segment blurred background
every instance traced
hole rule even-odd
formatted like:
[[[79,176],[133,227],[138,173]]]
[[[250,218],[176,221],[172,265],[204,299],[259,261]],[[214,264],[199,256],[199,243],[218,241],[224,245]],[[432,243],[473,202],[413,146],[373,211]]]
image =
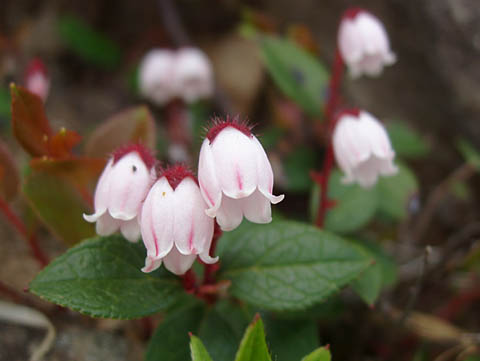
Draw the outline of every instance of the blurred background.
[[[212,61],[217,85],[217,92],[212,104],[201,109],[200,129],[211,115],[237,114],[255,123],[272,160],[279,189],[288,192],[287,200],[279,205],[280,211],[298,219],[308,219],[311,182],[307,171],[321,166],[322,150],[317,143],[323,131],[280,93],[267,72],[255,39],[245,35],[251,28],[291,39],[318,58],[328,71],[333,60],[338,22],[343,11],[350,6],[363,6],[382,20],[389,34],[392,48],[398,60],[377,79],[365,78],[353,80],[347,76],[343,83],[344,102],[368,110],[382,120],[401,122],[418,132],[430,149],[427,155],[408,161],[418,180],[418,189],[408,202],[409,215],[398,228],[378,227],[387,239],[408,234],[411,219],[429,196],[463,161],[454,143],[461,136],[478,148],[480,143],[480,3],[476,0],[372,0],[366,1],[328,0],[272,0],[246,1],[226,0],[130,1],[126,0],[66,1],[2,0],[0,15],[0,134],[13,153],[21,171],[28,159],[11,136],[9,82],[23,84],[27,66],[34,57],[42,58],[52,82],[45,110],[54,128],[66,127],[86,136],[101,122],[129,106],[145,103],[138,94],[136,75],[139,63],[146,52],[153,47],[177,48],[189,44],[203,49]],[[480,285],[476,266],[471,269],[465,258],[474,248],[479,256],[477,241],[480,235],[480,185],[478,176],[467,180],[440,201],[422,238],[421,245],[448,245],[443,252],[462,252],[461,272],[452,271],[447,278],[433,278],[426,281],[416,307],[427,312],[445,307],[452,296],[451,284],[475,292],[452,319],[467,330],[479,330]],[[25,292],[18,301],[40,309],[53,317],[58,334],[47,360],[140,360],[150,331],[142,321],[93,320],[69,311],[59,311]],[[322,342],[334,344],[334,360],[385,359],[424,360],[424,342],[438,342],[430,339],[404,338],[392,348],[403,351],[394,356],[382,356],[381,350],[371,345],[376,336],[383,335],[383,327],[376,322],[365,324],[366,331],[357,329],[367,318],[379,316],[358,305],[333,322],[326,321],[320,332]],[[12,288],[22,290],[39,270],[24,244],[4,220],[0,218],[0,280]],[[0,361],[27,360],[31,350],[43,337],[44,331],[0,321]],[[41,242],[52,258],[66,249],[40,228]],[[404,280],[400,275],[399,285],[389,296],[405,298],[416,278],[407,272]],[[161,134],[170,132],[160,110],[151,106]],[[160,137],[157,146],[159,156],[168,161],[168,143]],[[440,253],[439,257],[442,267],[449,263],[448,254]],[[449,243],[458,232],[467,232],[458,243]],[[298,145],[307,150],[289,157]],[[352,353],[346,354],[336,351],[348,345]],[[35,223],[28,211],[22,210],[28,222]],[[16,297],[3,292],[0,298],[11,300]]]

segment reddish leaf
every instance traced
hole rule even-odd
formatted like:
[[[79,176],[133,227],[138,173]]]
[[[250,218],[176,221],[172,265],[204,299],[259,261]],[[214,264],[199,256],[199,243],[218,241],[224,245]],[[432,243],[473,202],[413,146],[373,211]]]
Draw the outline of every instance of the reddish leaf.
[[[59,160],[44,157],[40,159],[32,159],[31,164],[31,172],[27,177],[23,186],[23,193],[37,215],[52,233],[71,245],[83,239],[94,235],[94,226],[83,219],[82,214],[92,212],[92,191],[105,163],[104,159],[82,158],[75,158]]]
[[[68,130],[62,127],[59,132],[52,136],[48,140],[48,156],[55,158],[66,158],[70,156],[72,152],[73,147],[78,144],[81,140],[81,136],[77,132]]]
[[[52,131],[50,127],[49,122],[45,114],[43,103],[41,98],[22,87],[12,83],[10,86],[12,102],[12,127],[15,136],[24,149],[33,156],[42,156],[48,154],[48,138],[52,135]]]
[[[98,127],[91,136],[86,145],[86,155],[93,157],[104,157],[120,146],[130,143],[140,142],[151,149],[155,149],[156,136],[155,122],[151,113],[146,106],[138,106],[126,110],[111,117]]]
[[[20,181],[18,170],[16,166],[15,161],[11,153],[4,142],[0,140],[0,197],[4,198],[6,201],[10,201],[15,198],[18,192]]]

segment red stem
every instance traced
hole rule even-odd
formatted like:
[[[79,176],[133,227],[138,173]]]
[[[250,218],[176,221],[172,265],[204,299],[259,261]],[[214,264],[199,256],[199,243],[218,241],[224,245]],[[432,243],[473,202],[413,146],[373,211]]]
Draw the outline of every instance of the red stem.
[[[328,185],[331,172],[334,162],[334,158],[332,140],[332,134],[336,124],[335,111],[338,105],[339,93],[344,67],[344,64],[338,48],[337,46],[329,87],[328,98],[325,112],[325,116],[327,123],[327,138],[328,143],[322,169],[321,176],[318,182],[321,190],[319,206],[315,223],[317,227],[322,228],[324,224],[324,220],[330,204],[328,197]]]
[[[215,282],[215,274],[218,269],[218,264],[205,264],[204,267],[204,274],[203,285],[212,284]],[[212,241],[209,252],[210,257],[214,257],[215,252],[217,243],[219,238],[221,237],[223,233],[217,223],[215,223],[214,233],[212,239]]]
[[[197,287],[196,276],[193,270],[194,269],[190,269],[182,276],[183,286],[186,292],[189,293],[195,293]]]
[[[26,240],[30,248],[33,255],[42,267],[45,267],[49,262],[48,258],[39,247],[37,237],[33,234],[30,235],[25,225],[22,221],[12,210],[7,202],[0,197],[0,209],[11,224]]]

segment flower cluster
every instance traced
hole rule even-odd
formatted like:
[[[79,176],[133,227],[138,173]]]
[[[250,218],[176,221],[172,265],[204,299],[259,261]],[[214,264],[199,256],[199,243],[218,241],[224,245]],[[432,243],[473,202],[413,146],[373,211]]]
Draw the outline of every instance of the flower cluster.
[[[273,175],[271,166],[264,149],[246,124],[228,118],[224,120],[216,120],[203,143],[199,156],[198,179],[183,164],[157,169],[155,159],[147,149],[139,145],[131,145],[115,151],[110,158],[97,184],[94,201],[95,213],[91,215],[84,215],[85,220],[96,223],[97,234],[108,235],[120,230],[126,239],[133,242],[141,237],[147,250],[144,272],[150,272],[158,268],[163,263],[168,270],[178,275],[184,274],[191,267],[197,256],[205,263],[212,264],[219,259],[209,255],[214,229],[214,217],[223,231],[233,230],[241,223],[243,216],[254,223],[267,223],[271,221],[271,203],[279,203],[284,196],[273,196]]]
[[[139,85],[142,95],[157,105],[163,105],[177,97],[182,99],[186,102],[193,102],[197,100],[210,97],[214,89],[213,71],[212,66],[208,58],[200,49],[194,48],[182,48],[176,51],[164,49],[152,49],[146,54],[141,63],[139,71]]]

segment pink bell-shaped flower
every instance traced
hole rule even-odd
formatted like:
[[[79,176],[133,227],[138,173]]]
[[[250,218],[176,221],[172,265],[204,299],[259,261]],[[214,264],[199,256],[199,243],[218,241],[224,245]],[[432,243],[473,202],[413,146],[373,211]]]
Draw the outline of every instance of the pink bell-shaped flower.
[[[395,54],[391,51],[388,36],[385,28],[378,18],[363,9],[357,8],[353,8],[346,11],[341,21],[338,34],[338,47],[342,58],[349,69],[350,73],[353,77],[358,77],[364,74],[371,76],[377,76],[381,73],[384,66],[393,64],[396,60]]]
[[[25,74],[25,85],[28,90],[37,95],[45,102],[48,96],[50,88],[50,79],[48,75],[47,69],[45,65],[42,60],[38,58],[33,58],[29,63],[26,69]]]
[[[148,150],[139,144],[135,144],[116,150],[109,160],[99,180],[95,191],[94,202],[95,213],[91,215],[82,215],[87,222],[96,222],[96,231],[99,235],[106,236],[112,234],[120,229],[123,236],[132,243],[138,241],[140,237],[140,226],[137,216],[144,200],[155,178],[155,160]]]
[[[203,51],[197,48],[183,48],[177,51],[175,67],[175,82],[176,94],[186,102],[192,102],[212,96],[214,89],[213,69],[210,61]]]
[[[143,272],[150,272],[158,268],[163,262],[166,268],[174,274],[181,275],[190,269],[197,256],[205,263],[210,264],[217,262],[218,257],[212,258],[209,254],[214,228],[214,221],[205,214],[206,205],[201,195],[196,179],[191,172],[183,166],[177,165],[163,171],[151,189],[143,205],[141,215],[141,232],[143,241],[147,250],[147,255]]]
[[[175,97],[174,72],[176,67],[175,52],[165,49],[151,49],[144,57],[139,68],[139,85],[140,91],[143,96],[159,106],[163,105]]]
[[[368,188],[373,186],[377,181],[378,175],[394,175],[398,170],[393,161],[395,154],[390,142],[389,137],[383,125],[368,112],[361,110],[354,109],[345,111],[339,114],[333,136],[333,147],[336,160],[338,165],[345,174],[343,181],[346,183],[352,183],[357,182],[363,187]]]
[[[215,217],[222,230],[229,231],[239,226],[244,216],[253,223],[271,223],[271,203],[276,204],[283,200],[284,195],[276,196],[272,195],[273,187],[273,174],[271,165],[263,148],[258,140],[251,132],[249,127],[237,121],[228,119],[218,120],[210,129],[201,147],[199,158],[199,183],[202,194],[209,207],[206,212],[210,217]]]

